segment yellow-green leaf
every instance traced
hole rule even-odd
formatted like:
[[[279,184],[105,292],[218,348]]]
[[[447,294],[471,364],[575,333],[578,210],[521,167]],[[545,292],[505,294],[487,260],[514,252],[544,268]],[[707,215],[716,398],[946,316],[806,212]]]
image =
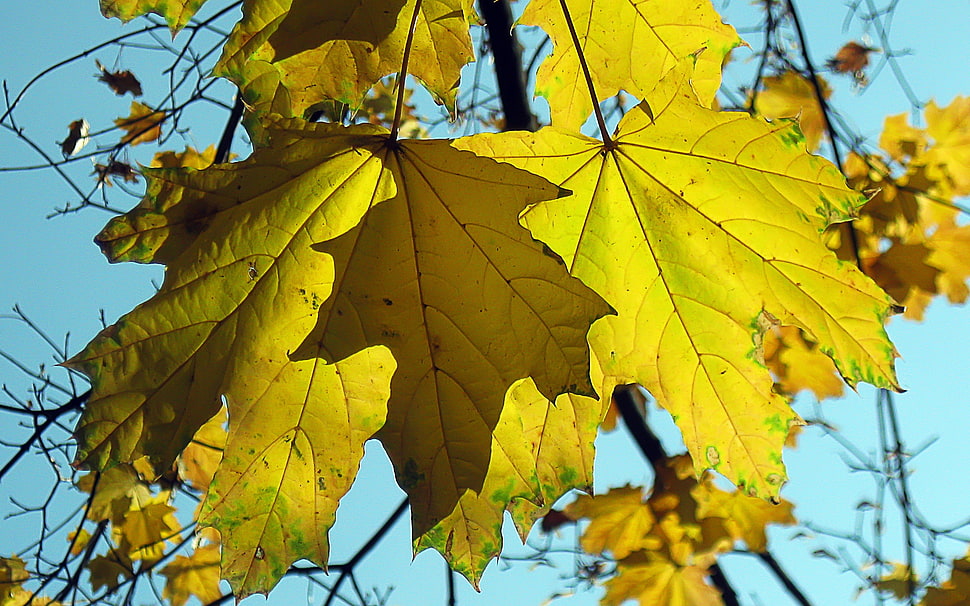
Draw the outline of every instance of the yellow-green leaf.
[[[709,105],[720,85],[722,62],[731,49],[742,43],[733,27],[723,23],[709,0],[686,2],[678,0],[531,0],[519,21],[523,24],[540,26],[551,36],[555,52],[542,63],[537,76],[536,92],[549,100],[554,126],[578,129],[591,113],[593,105],[562,6],[566,6],[590,71],[599,102],[623,90],[641,98],[653,88],[660,79],[686,57],[696,54],[696,69],[692,83],[702,102]]]
[[[173,33],[183,28],[206,0],[100,0],[101,13],[107,18],[117,17],[124,22],[130,21],[136,17],[151,13],[157,14],[163,17]]]
[[[158,474],[168,469],[199,427],[219,410],[223,393],[232,404],[255,397],[252,384],[232,372],[230,361],[239,355],[252,355],[261,375],[272,377],[294,363],[287,356],[312,329],[319,307],[330,295],[333,276],[332,261],[310,246],[356,224],[370,203],[393,194],[393,183],[381,179],[382,163],[356,144],[375,134],[375,128],[365,126],[347,129],[322,125],[310,134],[280,133],[278,149],[267,149],[245,163],[214,166],[204,171],[153,169],[146,198],[134,210],[111,221],[97,238],[109,259],[168,263],[165,282],[154,297],[105,330],[68,364],[92,377],[93,394],[78,426],[78,463],[102,469],[115,463],[150,456]],[[316,363],[307,359],[296,366],[309,371]]]
[[[375,346],[333,364],[326,364],[319,358],[290,363],[269,377],[263,374],[256,352],[240,352],[231,364],[241,392],[251,394],[246,399],[230,400],[230,433],[223,459],[199,516],[200,524],[218,529],[223,541],[222,573],[238,596],[272,589],[292,563],[305,557],[324,567],[329,559],[328,529],[333,525],[339,500],[351,488],[363,453],[363,445],[384,422],[391,375],[396,367],[388,349]]]
[[[591,489],[595,438],[598,421],[602,416],[601,407],[595,399],[574,394],[561,394],[553,403],[540,393],[531,379],[524,379],[513,385],[506,395],[505,403],[498,423],[493,431],[491,456],[482,489],[478,493],[467,489],[452,513],[416,541],[416,550],[432,547],[444,554],[452,568],[464,574],[476,588],[486,565],[501,552],[502,545],[502,525],[506,509],[511,512],[523,541],[537,518],[545,513],[558,498],[572,488]]]
[[[602,299],[569,275],[561,260],[538,243],[516,221],[521,208],[563,193],[548,181],[506,165],[453,149],[447,141],[390,141],[382,128],[307,123],[291,118],[268,128],[268,144],[244,162],[195,170],[151,169],[147,197],[131,212],[110,222],[97,239],[110,259],[168,263],[166,279],[158,294],[107,330],[69,363],[91,375],[95,392],[79,426],[79,463],[98,467],[148,454],[158,469],[164,469],[225,397],[232,431],[251,437],[230,440],[202,517],[223,531],[225,567],[238,595],[269,589],[294,558],[309,557],[325,564],[329,507],[348,485],[357,461],[340,454],[341,467],[307,463],[334,454],[310,449],[328,442],[302,425],[321,415],[313,407],[328,406],[351,421],[333,424],[332,432],[354,431],[357,445],[379,427],[377,410],[341,396],[335,380],[357,384],[388,379],[393,363],[376,346],[387,346],[398,363],[381,438],[410,497],[416,537],[450,514],[466,490],[481,491],[489,461],[491,440],[509,386],[530,375],[547,398],[568,391],[591,392],[585,334],[591,322],[610,311]],[[387,394],[375,387],[368,391],[369,405],[382,404]],[[333,487],[326,507],[313,500],[315,491]],[[296,506],[318,513],[312,520],[297,521]],[[349,361],[367,350],[367,363]]]
[[[840,261],[821,243],[820,234],[830,222],[847,220],[864,199],[844,186],[844,179],[828,161],[805,153],[798,135],[787,126],[704,108],[696,103],[685,68],[668,75],[649,98],[655,119],[642,106],[631,110],[619,124],[611,146],[552,126],[537,133],[509,133],[460,139],[456,144],[536,173],[577,193],[572,196],[535,205],[522,215],[523,224],[565,259],[570,271],[603,296],[619,313],[593,326],[589,339],[604,377],[601,393],[608,394],[614,384],[636,381],[644,385],[678,422],[698,472],[713,467],[753,495],[775,497],[786,476],[780,454],[790,426],[797,418],[785,400],[772,391],[772,379],[762,359],[761,338],[767,327],[779,323],[798,326],[831,358],[850,385],[864,380],[880,387],[897,388],[893,365],[896,354],[882,325],[894,302],[853,266]]]
[[[560,195],[559,188],[540,178],[450,147],[449,141],[403,141],[382,154],[397,186],[397,197],[372,208],[357,228],[316,248],[333,256],[337,269],[334,294],[321,311],[319,323],[308,344],[319,338],[333,355],[341,357],[368,345],[386,344],[400,364],[393,381],[388,420],[379,436],[395,466],[398,482],[410,494],[414,537],[419,536],[450,514],[466,490],[481,491],[487,469],[492,438],[509,386],[530,375],[547,399],[564,392],[591,393],[585,335],[591,322],[610,310],[599,297],[569,275],[559,258],[533,239],[517,222],[518,213],[531,203]],[[293,356],[304,357],[304,345]]]
[[[263,73],[263,68],[250,67],[249,62],[269,63],[278,73],[281,84],[288,90],[293,115],[300,116],[311,105],[329,98],[358,106],[369,88],[383,77],[401,71],[406,41],[414,17],[415,23],[408,72],[419,79],[438,100],[453,110],[461,68],[474,57],[468,30],[472,10],[470,0],[395,0],[355,0],[348,2],[320,2],[316,0],[282,0],[274,3],[246,0],[244,14],[226,45],[214,72],[247,88],[254,73]]]

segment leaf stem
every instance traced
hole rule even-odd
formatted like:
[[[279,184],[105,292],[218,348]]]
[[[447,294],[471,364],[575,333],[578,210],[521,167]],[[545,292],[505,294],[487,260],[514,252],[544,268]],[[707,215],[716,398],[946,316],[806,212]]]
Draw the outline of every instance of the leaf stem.
[[[416,26],[416,22],[421,9],[422,0],[416,0],[403,53],[402,66],[397,78],[397,96],[395,108],[395,112],[389,137],[389,142],[396,142],[398,135],[404,101],[405,84],[407,73],[410,55],[413,43],[414,33]]]
[[[599,105],[599,102],[591,76],[590,70],[581,48],[579,39],[577,34],[567,5],[565,0],[560,0],[560,4],[563,11],[566,23],[586,81],[593,105],[593,111],[596,118],[603,142],[607,151],[614,147],[614,143],[608,133],[607,127]]]

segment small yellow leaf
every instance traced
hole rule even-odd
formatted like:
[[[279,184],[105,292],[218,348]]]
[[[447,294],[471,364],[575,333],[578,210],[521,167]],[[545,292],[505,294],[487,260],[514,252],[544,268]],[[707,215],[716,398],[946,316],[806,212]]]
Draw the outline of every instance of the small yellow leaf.
[[[97,592],[104,588],[111,590],[117,588],[121,581],[131,578],[134,573],[132,562],[124,551],[119,549],[112,549],[105,555],[99,555],[88,561],[87,568],[90,574],[90,580],[93,590]]]
[[[288,115],[302,117],[306,109],[326,99],[334,99],[357,108],[368,90],[383,77],[400,72],[405,44],[413,18],[417,12],[408,72],[418,78],[439,102],[453,110],[462,66],[474,59],[469,32],[469,20],[473,13],[471,0],[425,0],[419,4],[414,0],[354,0],[346,2],[320,2],[316,0],[282,0],[261,5],[258,10],[245,10],[243,19],[234,30],[215,69],[216,75],[224,76],[246,89],[254,78],[264,78],[259,92],[252,90],[247,100],[257,95],[263,103],[278,95],[264,67],[252,65],[260,62],[277,73],[279,83],[286,89],[292,105]]]
[[[110,520],[116,525],[122,524],[126,513],[133,505],[140,506],[149,502],[152,497],[150,489],[131,465],[122,464],[111,468],[101,473],[99,478],[95,473],[85,474],[78,479],[77,487],[86,493],[95,490],[94,497],[88,511],[88,519],[93,521]]]
[[[780,389],[786,394],[794,395],[803,390],[811,390],[819,401],[829,397],[840,397],[844,391],[844,383],[831,359],[820,351],[816,345],[807,343],[800,329],[790,326],[781,326],[769,331],[765,334],[764,347],[765,363],[771,370],[778,381]]]
[[[75,556],[83,552],[91,538],[90,534],[86,529],[83,528],[69,533],[67,539],[71,546],[70,553]]]
[[[628,600],[635,599],[643,606],[722,606],[723,603],[719,592],[706,582],[707,569],[694,565],[680,566],[656,553],[648,553],[619,563],[616,576],[610,579],[604,584],[607,591],[601,602],[602,606],[619,606]]]
[[[161,124],[166,117],[165,112],[154,110],[138,101],[132,101],[129,117],[119,118],[114,121],[116,125],[127,133],[121,137],[121,144],[136,145],[157,140],[161,135]]]
[[[644,502],[642,490],[638,487],[627,486],[612,489],[606,494],[593,496],[581,495],[564,510],[573,519],[588,518],[591,522],[582,535],[581,544],[586,552],[594,554],[609,552],[611,557],[618,560],[625,558],[630,554],[655,543],[647,538],[647,534],[653,527],[655,519],[650,507]]]
[[[793,71],[786,71],[780,75],[763,78],[764,90],[758,93],[755,100],[755,109],[757,113],[771,120],[782,118],[796,118],[805,137],[808,150],[813,151],[818,147],[825,129],[825,119],[818,101],[815,89],[807,78]],[[825,80],[818,75],[818,82],[824,98],[828,98],[831,92]]]
[[[167,579],[163,592],[163,597],[171,601],[172,606],[184,606],[190,596],[195,596],[203,604],[210,604],[223,596],[219,587],[220,577],[220,555],[218,545],[210,545],[197,548],[189,557],[179,555],[159,572]]]
[[[957,96],[948,106],[941,108],[932,99],[925,108],[926,132],[932,141],[926,153],[918,160],[926,165],[930,177],[937,180],[947,180],[952,186],[954,195],[961,196],[970,195],[970,97]]]
[[[593,103],[567,23],[571,21],[588,65],[599,102],[615,95],[622,90],[641,98],[651,90],[659,80],[683,59],[690,57],[695,65],[691,83],[702,104],[710,105],[720,84],[722,63],[726,55],[742,42],[733,27],[724,23],[709,1],[685,2],[678,0],[572,0],[562,3],[558,0],[531,0],[519,20],[520,24],[541,26],[554,42],[554,53],[544,60],[537,74],[536,93],[547,98],[550,104],[553,125],[578,130],[593,110]],[[568,10],[568,18],[563,12],[564,5]]]
[[[734,540],[743,540],[752,552],[766,552],[767,544],[765,529],[768,524],[794,525],[796,521],[792,513],[793,504],[783,499],[776,506],[762,499],[750,497],[738,491],[726,492],[714,485],[711,476],[707,476],[697,484],[692,493],[697,502],[697,516],[701,518],[714,517],[723,518],[725,526],[731,533]]]
[[[950,578],[938,587],[928,587],[920,606],[965,606],[970,600],[970,554],[962,558],[954,558]]]
[[[181,526],[174,514],[176,510],[167,503],[170,495],[163,493],[142,506],[136,506],[126,513],[122,524],[114,525],[113,532],[122,539],[118,543],[129,546],[129,556],[131,560],[143,560],[149,563],[156,561],[164,555],[167,541],[177,538]]]

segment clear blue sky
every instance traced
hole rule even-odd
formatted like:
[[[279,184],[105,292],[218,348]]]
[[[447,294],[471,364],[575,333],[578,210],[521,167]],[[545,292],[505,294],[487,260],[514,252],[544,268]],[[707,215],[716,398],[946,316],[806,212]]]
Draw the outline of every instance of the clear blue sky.
[[[128,264],[109,266],[91,240],[109,216],[95,209],[48,220],[45,215],[77,197],[50,170],[0,174],[0,251],[0,312],[17,303],[55,339],[70,331],[74,352],[99,330],[99,309],[110,322],[152,294],[161,269]],[[912,462],[911,486],[923,514],[942,526],[964,518],[970,480],[961,456],[970,428],[964,369],[970,359],[970,322],[965,309],[937,301],[922,325],[894,319],[889,330],[903,356],[897,367],[907,393],[897,397],[904,436],[911,449],[937,439]],[[0,26],[0,75],[13,95],[37,72],[96,43],[142,26],[138,20],[126,28],[100,17],[95,1],[40,0],[32,3],[9,3]],[[891,36],[895,48],[914,51],[899,61],[919,99],[937,98],[941,105],[970,90],[965,61],[970,52],[965,29],[970,20],[970,5],[963,0],[924,2],[913,0],[900,2]],[[55,158],[69,122],[82,116],[97,127],[127,113],[130,97],[116,98],[94,79],[94,57],[111,66],[119,55],[113,48],[99,51],[54,73],[31,91],[16,115],[25,132]],[[797,504],[796,516],[824,527],[852,531],[856,503],[873,497],[871,478],[849,471],[832,441],[809,429],[797,449],[786,456],[792,478],[783,495]],[[444,561],[427,551],[411,566],[407,524],[399,524],[361,571],[364,581],[379,587],[396,586],[388,604],[444,604]],[[335,563],[344,560],[401,500],[383,453],[371,443],[360,483],[345,500],[333,533]],[[817,606],[850,603],[858,581],[829,561],[808,555],[815,549],[835,545],[824,540],[790,541],[790,528],[772,532],[779,559]],[[501,572],[492,564],[477,595],[459,578],[459,604],[538,604],[565,584],[557,578],[564,570],[536,569],[523,565]],[[909,106],[887,68],[863,94],[854,94],[847,79],[835,80],[832,102],[861,134],[875,141],[885,115],[909,111]],[[842,32],[846,9],[841,1],[801,1],[800,6],[817,66],[847,41],[863,35],[858,21]],[[648,468],[621,431],[599,440],[597,491],[628,483],[649,483]],[[873,390],[862,388],[857,395],[823,404],[825,416],[866,453],[877,452]],[[722,563],[743,593],[741,603],[783,605],[793,603],[749,558],[729,556]],[[0,348],[31,365],[50,361],[49,352],[21,324],[0,319]],[[148,102],[161,98],[168,84],[151,82],[148,54],[131,47],[121,55],[120,64],[142,76]],[[192,132],[173,138],[167,147],[179,149],[187,142],[201,148],[217,142],[220,114],[215,119],[191,122]],[[0,166],[39,164],[42,159],[4,130],[0,134]],[[269,598],[271,604],[291,604],[304,599],[306,582],[291,579]],[[31,490],[31,471],[6,479],[0,489],[0,512],[9,495]],[[16,521],[0,521],[0,555],[7,555],[23,543],[14,538],[22,528]],[[749,2],[715,3],[738,27],[752,23]],[[0,362],[0,379],[17,392],[25,387],[15,368]],[[898,524],[891,521],[887,530],[887,552],[902,560]],[[595,604],[600,594],[594,591],[557,602],[570,605]],[[147,164],[152,148],[134,151],[129,159]],[[86,164],[68,168],[81,182],[92,168]],[[679,450],[673,431],[665,432],[669,450]],[[802,401],[797,410],[812,416],[812,402]],[[237,137],[235,152],[246,154],[245,142]],[[962,550],[951,544],[949,556]],[[859,603],[873,603],[871,593]]]

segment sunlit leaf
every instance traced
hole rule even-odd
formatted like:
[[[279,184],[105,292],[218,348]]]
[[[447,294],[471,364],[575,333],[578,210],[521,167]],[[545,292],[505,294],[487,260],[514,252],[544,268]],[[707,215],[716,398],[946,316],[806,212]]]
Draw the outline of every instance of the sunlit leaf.
[[[806,145],[809,150],[817,149],[826,127],[825,120],[815,89],[808,79],[793,71],[787,71],[777,76],[768,76],[763,79],[764,90],[757,94],[754,107],[757,113],[771,120],[786,118],[796,119],[806,140]],[[827,99],[831,95],[831,91],[824,79],[819,76],[817,78],[823,97]]]
[[[617,575],[605,583],[607,591],[601,602],[605,606],[618,606],[631,599],[636,600],[643,606],[721,606],[723,603],[719,592],[706,582],[707,570],[697,565],[679,566],[655,553],[651,553],[638,558],[632,558],[618,566]]]
[[[174,606],[183,606],[194,595],[203,605],[212,603],[222,597],[222,592],[219,587],[220,577],[220,557],[218,545],[210,545],[197,548],[189,557],[178,555],[159,572],[167,579],[162,594]]]
[[[586,552],[596,554],[607,552],[615,559],[623,559],[633,552],[652,546],[656,547],[656,541],[646,535],[655,523],[654,515],[644,501],[642,488],[627,486],[611,489],[608,493],[594,496],[581,495],[565,509],[566,514],[574,519],[585,518],[590,519],[590,524],[582,534],[581,545]]]
[[[116,17],[125,22],[132,20],[136,17],[150,13],[154,13],[163,17],[173,32],[176,32],[185,26],[198,9],[204,4],[206,0],[100,0],[102,14],[108,18]]]
[[[350,2],[318,2],[314,0],[286,0],[270,3],[247,0],[244,5],[244,15],[226,45],[215,72],[246,88],[255,76],[266,77],[265,68],[249,65],[252,61],[270,64],[277,73],[292,105],[292,115],[299,116],[310,106],[329,98],[357,107],[368,90],[383,77],[400,72],[405,45],[413,18],[416,18],[408,71],[420,80],[439,101],[453,110],[461,68],[474,58],[468,28],[472,10],[470,0],[423,0],[416,16],[417,0],[354,0]],[[270,92],[272,85],[268,82],[261,97]]]
[[[848,219],[863,200],[845,187],[843,177],[824,159],[805,153],[798,136],[786,125],[706,109],[696,104],[683,69],[666,78],[650,98],[655,120],[641,107],[630,110],[618,127],[612,146],[552,126],[537,133],[506,133],[461,139],[455,144],[524,168],[575,192],[574,196],[537,204],[522,215],[523,224],[564,258],[571,272],[603,296],[620,314],[594,324],[589,339],[605,378],[601,393],[608,393],[616,383],[640,382],[669,410],[681,429],[698,471],[708,467],[719,471],[753,495],[774,497],[785,478],[780,450],[796,417],[784,399],[774,393],[761,346],[763,332],[776,323],[798,326],[832,359],[847,382],[867,381],[881,387],[897,388],[893,367],[895,351],[882,328],[893,301],[850,264],[841,262],[821,243],[820,234],[829,223]]]
[[[536,93],[548,98],[552,114],[552,123],[556,126],[578,129],[594,108],[568,26],[570,21],[577,34],[580,46],[588,64],[599,102],[624,90],[639,98],[652,89],[657,81],[686,57],[696,54],[696,70],[691,82],[702,103],[710,104],[721,82],[721,68],[724,57],[742,42],[732,26],[724,24],[708,0],[685,2],[678,0],[532,0],[519,20],[521,24],[540,26],[551,36],[555,52],[542,63],[537,76]],[[563,4],[568,8],[568,21],[563,10]]]
[[[154,110],[138,101],[132,101],[131,106],[131,111],[128,117],[119,118],[114,121],[116,125],[127,133],[121,137],[121,144],[128,144],[132,146],[157,140],[161,135],[161,124],[167,115],[163,112]]]

